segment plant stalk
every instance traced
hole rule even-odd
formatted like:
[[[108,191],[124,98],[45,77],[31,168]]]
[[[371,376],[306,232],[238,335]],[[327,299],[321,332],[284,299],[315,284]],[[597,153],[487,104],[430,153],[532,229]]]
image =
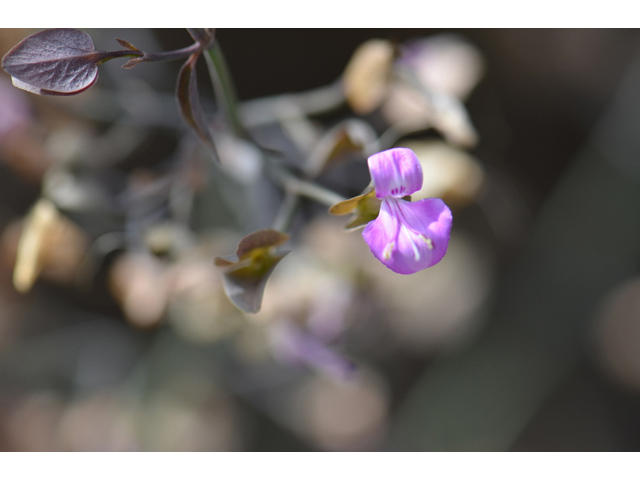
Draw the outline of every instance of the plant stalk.
[[[161,62],[185,59],[192,55],[192,54],[202,50],[202,46],[198,43],[194,43],[193,45],[177,50],[165,52],[153,53],[148,53],[144,52],[142,56],[142,61],[147,62]]]
[[[249,135],[240,118],[237,97],[232,82],[228,67],[218,42],[216,40],[211,47],[205,50],[205,57],[212,82],[215,95],[224,111],[235,134],[239,137],[245,139],[249,139]]]

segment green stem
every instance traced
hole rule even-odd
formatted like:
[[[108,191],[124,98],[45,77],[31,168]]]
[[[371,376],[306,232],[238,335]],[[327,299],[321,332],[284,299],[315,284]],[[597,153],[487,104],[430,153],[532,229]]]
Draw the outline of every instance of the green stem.
[[[239,137],[248,139],[249,136],[240,118],[237,99],[227,64],[217,41],[213,45],[204,52],[206,61],[216,97],[224,110],[235,134]]]
[[[272,225],[272,229],[287,233],[290,229],[294,216],[300,204],[300,197],[295,193],[287,191]]]
[[[313,183],[301,179],[292,174],[285,169],[272,163],[270,170],[275,180],[279,182],[287,192],[312,199],[329,207],[346,199],[340,195],[332,191]]]
[[[245,125],[251,127],[280,121],[293,120],[298,120],[301,115],[307,116],[321,114],[338,108],[344,104],[344,98],[341,82],[334,82],[333,84],[304,92],[296,93],[281,94],[244,101],[240,106],[240,113]]]

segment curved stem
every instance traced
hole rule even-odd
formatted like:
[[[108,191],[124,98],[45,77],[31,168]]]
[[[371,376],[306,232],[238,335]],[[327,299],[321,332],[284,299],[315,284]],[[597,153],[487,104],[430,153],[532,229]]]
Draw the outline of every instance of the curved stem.
[[[288,191],[287,191],[271,227],[274,229],[286,233],[290,230],[294,216],[300,204],[300,198],[298,194]]]
[[[240,106],[240,113],[245,125],[251,127],[289,119],[296,120],[302,115],[315,115],[324,113],[338,108],[344,104],[344,96],[341,82],[337,81],[332,84],[304,92],[281,94],[244,101]]]
[[[177,50],[165,52],[153,53],[148,53],[144,52],[142,56],[141,60],[145,62],[161,62],[177,60],[188,58],[190,56],[194,53],[202,51],[202,46],[198,43],[194,43],[193,45]]]
[[[270,169],[271,173],[276,181],[280,183],[286,191],[297,195],[306,197],[314,200],[329,207],[346,199],[342,196],[332,191],[313,183],[301,179],[281,167],[271,164]]]
[[[410,119],[406,121],[400,121],[390,126],[376,139],[375,143],[372,143],[372,148],[377,151],[390,148],[398,141],[402,138],[412,133],[429,128],[431,126],[428,120],[426,119],[420,124],[414,120]]]

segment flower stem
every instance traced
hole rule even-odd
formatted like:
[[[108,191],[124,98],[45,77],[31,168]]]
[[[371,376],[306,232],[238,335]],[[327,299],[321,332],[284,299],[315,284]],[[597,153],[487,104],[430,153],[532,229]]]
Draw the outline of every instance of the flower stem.
[[[300,204],[300,197],[295,193],[287,191],[272,225],[272,229],[287,233],[290,229],[294,216]]]
[[[193,45],[177,50],[170,51],[166,52],[152,53],[147,53],[145,52],[142,56],[142,60],[145,62],[161,62],[177,60],[188,58],[192,54],[202,50],[202,46],[198,43],[194,43]]]
[[[344,197],[332,191],[313,183],[301,179],[292,174],[285,169],[272,163],[270,170],[273,176],[283,187],[287,192],[312,199],[322,204],[330,207],[339,202],[346,200]]]
[[[345,102],[341,82],[334,82],[333,84],[304,92],[296,93],[281,94],[244,101],[240,106],[240,113],[245,125],[251,127],[281,121],[296,120],[302,115],[315,115],[323,113],[339,108]]]
[[[95,54],[99,55],[100,60],[96,64],[100,65],[108,61],[116,58],[127,57],[142,57],[143,53],[138,51],[132,50],[121,50],[123,51],[103,52],[96,52]]]

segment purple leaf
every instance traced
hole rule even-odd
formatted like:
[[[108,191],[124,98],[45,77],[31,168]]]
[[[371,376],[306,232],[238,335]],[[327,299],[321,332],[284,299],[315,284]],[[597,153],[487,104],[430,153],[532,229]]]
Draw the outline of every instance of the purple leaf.
[[[91,37],[84,32],[74,29],[52,29],[39,32],[26,38],[7,53],[2,60],[2,68],[12,76],[12,81],[16,87],[41,95],[71,95],[80,93],[94,84],[98,77],[98,65],[112,57],[106,52],[96,51]]]
[[[136,57],[131,59],[121,66],[125,69],[130,69],[139,64],[140,63],[144,62],[144,58],[142,57]]]
[[[187,124],[208,147],[215,151],[212,137],[210,132],[202,109],[197,85],[196,70],[196,64],[201,52],[196,52],[190,56],[181,69],[179,73],[176,94],[179,110],[183,119]]]

